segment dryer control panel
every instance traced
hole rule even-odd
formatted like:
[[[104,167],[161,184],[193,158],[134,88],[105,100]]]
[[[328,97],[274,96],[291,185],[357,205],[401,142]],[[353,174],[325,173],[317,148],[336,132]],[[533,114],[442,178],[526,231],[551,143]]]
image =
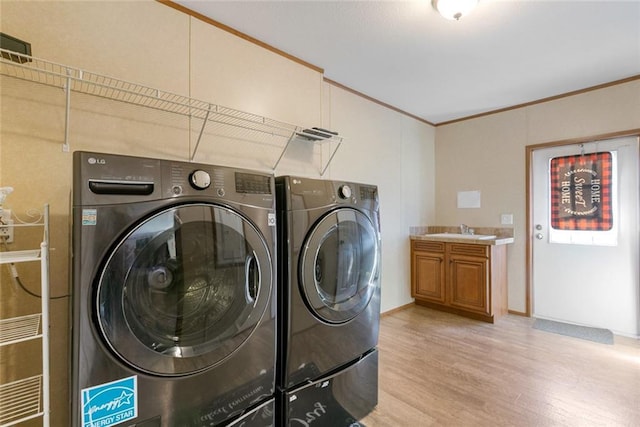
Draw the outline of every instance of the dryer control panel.
[[[378,211],[378,189],[376,185],[370,185],[352,182],[323,180],[310,178],[287,176],[276,177],[276,185],[287,189],[289,191],[281,191],[280,202],[285,210],[306,210],[341,205],[339,206],[349,205],[362,209]]]

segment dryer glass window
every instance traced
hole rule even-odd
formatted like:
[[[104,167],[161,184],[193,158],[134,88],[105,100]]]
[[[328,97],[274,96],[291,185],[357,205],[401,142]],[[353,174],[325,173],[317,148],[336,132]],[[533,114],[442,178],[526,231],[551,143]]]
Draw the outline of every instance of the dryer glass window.
[[[179,375],[204,370],[230,355],[249,337],[265,311],[271,287],[271,260],[264,240],[252,224],[239,214],[229,209],[212,205],[197,204],[181,206],[164,211],[143,222],[121,241],[104,267],[98,288],[97,299],[98,321],[109,347],[126,361],[141,370],[162,375]]]
[[[357,210],[344,208],[328,214],[315,226],[309,235],[301,258],[300,273],[303,291],[312,310],[323,320],[334,323],[345,322],[355,317],[365,309],[376,290],[379,262],[378,232],[367,216]]]

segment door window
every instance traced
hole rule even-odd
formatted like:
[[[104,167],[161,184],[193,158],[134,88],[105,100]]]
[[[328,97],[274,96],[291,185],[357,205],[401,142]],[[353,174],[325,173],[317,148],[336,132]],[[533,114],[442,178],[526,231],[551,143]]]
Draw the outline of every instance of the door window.
[[[333,323],[345,322],[355,317],[365,309],[375,292],[378,285],[378,275],[380,252],[377,229],[366,215],[354,209],[343,208],[335,211],[321,219],[313,228],[307,237],[300,264],[301,287],[310,309],[322,320]]]
[[[144,221],[127,235],[117,246],[102,271],[97,288],[96,303],[98,323],[108,345],[127,362],[141,370],[162,375],[180,375],[201,371],[228,357],[248,338],[265,311],[271,290],[272,269],[270,256],[263,238],[249,221],[232,210],[214,205],[192,204],[168,209]]]

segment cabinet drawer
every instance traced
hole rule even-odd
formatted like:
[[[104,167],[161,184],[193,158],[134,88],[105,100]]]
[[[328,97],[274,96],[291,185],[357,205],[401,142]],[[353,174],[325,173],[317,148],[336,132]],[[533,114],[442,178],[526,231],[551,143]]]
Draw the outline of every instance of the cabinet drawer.
[[[451,254],[472,256],[483,257],[488,257],[489,251],[489,246],[483,245],[470,244],[466,244],[450,243],[449,246],[449,253]]]
[[[427,241],[416,241],[418,240],[412,242],[412,249],[415,251],[434,252],[438,252],[445,253],[445,242]]]

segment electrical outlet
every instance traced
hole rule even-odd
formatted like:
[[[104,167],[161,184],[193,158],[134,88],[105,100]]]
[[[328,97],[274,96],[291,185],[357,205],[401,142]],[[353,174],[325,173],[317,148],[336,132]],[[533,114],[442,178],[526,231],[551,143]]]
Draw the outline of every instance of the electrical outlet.
[[[4,240],[5,243],[12,243],[14,239],[14,228],[13,226],[14,222],[11,218],[11,211],[7,209],[0,210],[0,239]]]
[[[513,214],[501,214],[501,224],[504,225],[513,225]]]

